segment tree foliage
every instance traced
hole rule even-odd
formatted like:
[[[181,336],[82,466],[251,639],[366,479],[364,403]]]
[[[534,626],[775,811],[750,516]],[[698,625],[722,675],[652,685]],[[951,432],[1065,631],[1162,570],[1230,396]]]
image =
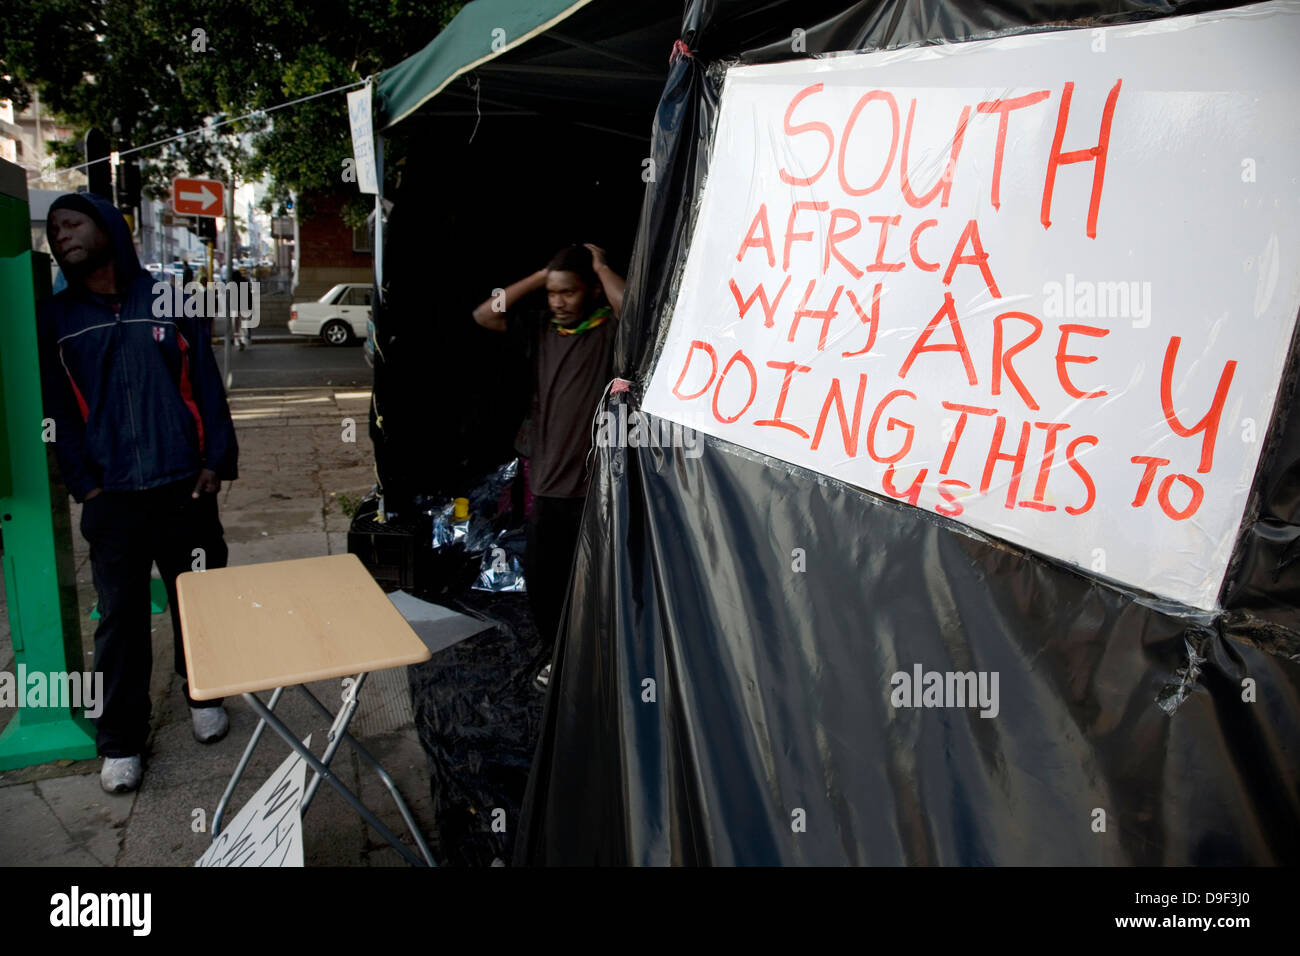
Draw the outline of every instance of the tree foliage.
[[[270,176],[273,195],[340,187],[343,160],[352,154],[345,95],[341,92],[238,122],[223,121],[362,79],[396,63],[427,45],[464,4],[456,0],[28,0],[7,0],[0,40],[0,95],[22,110],[37,90],[44,110],[56,113],[79,134],[93,126],[107,133],[114,148],[123,151],[207,126],[211,129],[138,154],[147,193],[160,197],[175,174],[222,178],[230,171],[242,181]],[[82,162],[77,143],[52,144],[60,167]]]

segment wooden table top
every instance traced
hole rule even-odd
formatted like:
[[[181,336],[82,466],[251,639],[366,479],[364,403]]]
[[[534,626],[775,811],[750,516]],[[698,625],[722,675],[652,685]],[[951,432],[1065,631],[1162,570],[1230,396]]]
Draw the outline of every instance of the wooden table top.
[[[333,555],[182,573],[177,578],[178,608],[189,675],[189,692],[194,699],[210,699],[418,663],[430,658],[430,652],[354,554]]]

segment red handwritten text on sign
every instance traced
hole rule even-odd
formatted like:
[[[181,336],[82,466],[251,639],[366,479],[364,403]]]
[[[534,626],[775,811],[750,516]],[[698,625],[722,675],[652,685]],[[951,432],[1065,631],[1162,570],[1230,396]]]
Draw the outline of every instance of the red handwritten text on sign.
[[[867,70],[868,56],[731,71],[706,188],[673,321],[643,405],[649,411],[1182,600],[1211,607],[1259,453],[1240,438],[1242,421],[1266,428],[1281,364],[1269,349],[1285,351],[1294,312],[1225,335],[1226,321],[1259,298],[1254,287],[1222,268],[1234,253],[1219,222],[1236,211],[1215,192],[1189,193],[1175,171],[1205,164],[1209,148],[1229,134],[1168,133],[1171,117],[1194,123],[1194,111],[1151,94],[1151,71],[1181,69],[1181,54],[1145,59],[1134,40],[1117,56],[1094,57],[1078,35],[965,44],[982,51],[926,64],[926,87],[908,58]],[[1171,49],[1187,39],[1168,33],[1149,42]]]

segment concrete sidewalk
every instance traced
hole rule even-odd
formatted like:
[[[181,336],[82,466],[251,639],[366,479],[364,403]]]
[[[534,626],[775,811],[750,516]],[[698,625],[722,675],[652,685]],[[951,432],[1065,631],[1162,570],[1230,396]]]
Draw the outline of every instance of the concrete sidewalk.
[[[0,865],[96,866],[189,865],[207,848],[211,834],[193,829],[200,816],[208,821],[257,721],[241,698],[226,700],[232,728],[225,740],[205,747],[193,741],[189,714],[173,669],[170,617],[165,613],[154,615],[153,726],[142,788],[135,794],[108,795],[99,788],[100,760],[68,761],[0,773]],[[366,430],[370,390],[306,389],[233,391],[229,399],[240,445],[240,480],[222,485],[221,518],[233,565],[345,552],[348,521],[339,502],[342,495],[358,500],[374,483],[372,448]],[[416,735],[405,668],[375,673],[368,681],[351,729],[392,775],[435,850],[427,760]],[[307,865],[402,866],[406,862],[327,785],[322,785],[303,822]],[[406,834],[401,818],[378,778],[344,745],[331,768],[395,833]],[[228,821],[290,752],[287,746],[268,729],[226,813]],[[73,530],[85,668],[91,668],[94,624],[87,616],[95,600],[86,542]],[[313,734],[312,751],[321,754],[328,725],[299,694],[286,694],[277,710],[296,731]],[[0,603],[0,670],[14,672],[6,603]],[[333,710],[339,705],[341,681],[311,684],[312,693]],[[344,442],[344,418],[355,421],[356,443]],[[72,504],[73,529],[78,527],[80,507]],[[0,711],[0,727],[13,716]]]

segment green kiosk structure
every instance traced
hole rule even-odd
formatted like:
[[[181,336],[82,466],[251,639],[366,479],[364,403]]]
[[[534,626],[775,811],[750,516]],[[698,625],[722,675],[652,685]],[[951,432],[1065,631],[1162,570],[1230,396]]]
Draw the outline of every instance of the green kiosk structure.
[[[42,672],[47,677],[89,671],[82,654],[67,494],[46,439],[34,314],[37,290],[49,294],[49,268],[32,252],[25,172],[20,167],[0,159],[0,551],[14,660],[13,674]],[[84,759],[96,756],[93,727],[77,707],[19,706],[0,735],[0,771],[61,759]]]

